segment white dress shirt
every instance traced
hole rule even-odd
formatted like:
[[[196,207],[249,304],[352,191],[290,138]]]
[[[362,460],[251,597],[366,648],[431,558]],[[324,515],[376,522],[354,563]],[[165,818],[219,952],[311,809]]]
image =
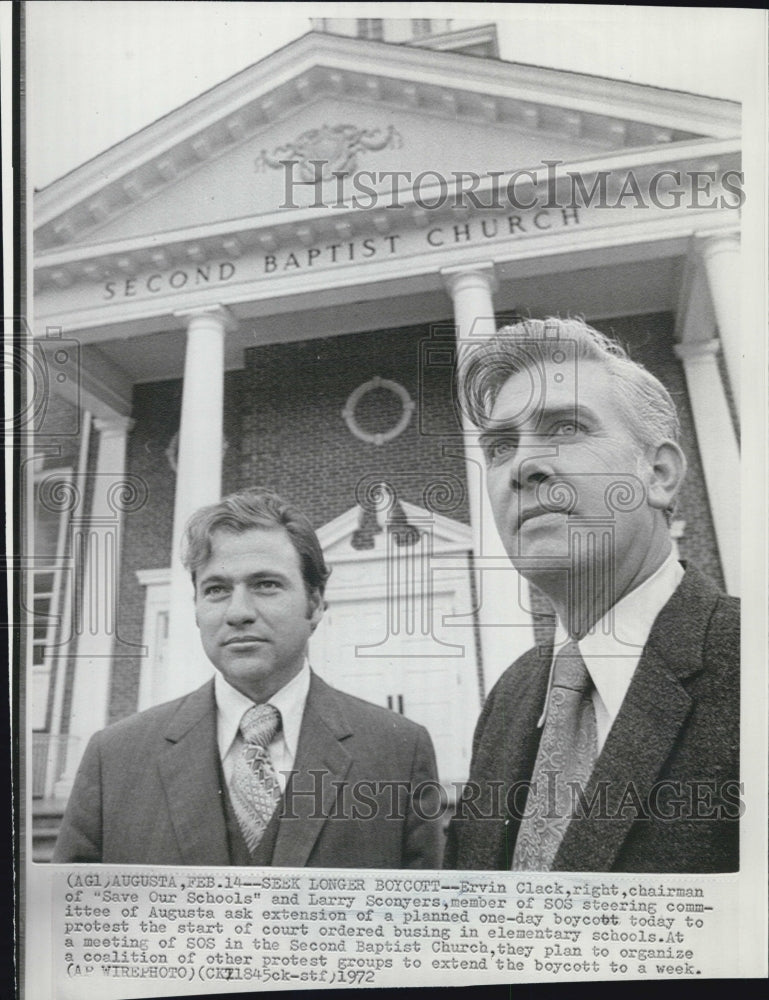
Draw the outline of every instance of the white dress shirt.
[[[679,585],[685,573],[672,551],[655,573],[623,598],[604,615],[578,643],[579,650],[594,685],[592,694],[596,717],[598,748],[599,754],[618,714],[657,616]],[[567,632],[560,621],[556,628],[554,653],[544,710],[538,724],[544,726],[552,681],[555,655],[570,640]]]
[[[299,673],[269,699],[268,703],[278,709],[281,715],[282,725],[269,747],[270,756],[282,790],[285,791],[287,773],[293,769],[304,710],[309,690],[311,674],[309,664],[306,660]],[[217,710],[217,742],[226,782],[230,786],[236,758],[235,742],[243,715],[254,703],[230,684],[218,671],[214,678]]]

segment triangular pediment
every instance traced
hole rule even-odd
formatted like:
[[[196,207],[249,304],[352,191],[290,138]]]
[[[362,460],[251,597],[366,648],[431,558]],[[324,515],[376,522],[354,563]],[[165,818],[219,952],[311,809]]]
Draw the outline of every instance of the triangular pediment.
[[[354,175],[380,198],[396,186],[410,190],[418,177],[425,200],[458,172],[481,177],[537,167],[547,160],[575,162],[624,151],[740,135],[739,107],[735,104],[580,75],[457,54],[381,44],[312,33],[280,50],[80,167],[35,195],[37,252],[87,244],[108,244],[203,226],[222,226],[223,238],[236,220],[258,219],[313,207],[330,215],[354,194]],[[299,184],[317,170],[309,161],[328,162],[321,186]],[[359,206],[366,208],[372,196],[359,188]],[[347,175],[343,181],[328,175],[333,168]],[[292,160],[296,167],[281,165],[280,160]]]
[[[464,552],[472,547],[472,534],[469,526],[440,514],[404,501],[394,502],[392,494],[387,495],[386,488],[384,492],[374,494],[365,506],[356,505],[316,531],[327,560],[331,564],[384,557],[388,550],[387,530],[402,531],[411,529],[420,535],[429,534],[431,550],[434,554]]]
[[[535,168],[540,160],[572,161],[592,157],[609,149],[609,136],[572,137],[557,130],[487,122],[470,118],[459,127],[445,115],[421,109],[397,109],[370,101],[337,100],[321,94],[316,99],[277,122],[261,128],[252,137],[209,157],[172,183],[84,230],[89,241],[108,242],[185,229],[192,220],[200,226],[285,213],[291,209],[312,208],[320,201],[332,212],[352,196],[361,207],[393,204],[393,191],[408,185],[402,175],[419,178],[419,192],[427,204],[440,197],[442,179],[453,185],[457,173],[483,178],[493,171],[504,175],[512,169]],[[333,169],[349,171],[347,178],[328,176]],[[320,178],[320,190],[311,182]]]

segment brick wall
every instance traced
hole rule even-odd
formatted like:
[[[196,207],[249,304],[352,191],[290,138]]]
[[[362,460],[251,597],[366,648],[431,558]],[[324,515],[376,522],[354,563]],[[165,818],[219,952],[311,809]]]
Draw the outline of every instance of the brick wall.
[[[181,381],[137,385],[134,390],[132,414],[135,424],[128,438],[127,459],[127,472],[142,478],[146,484],[148,500],[139,510],[124,514],[123,523],[124,541],[121,558],[118,630],[122,640],[139,644],[142,640],[145,589],[138,582],[136,570],[162,568],[170,566],[175,482],[175,474],[169,463],[166,452],[178,428],[181,405]],[[110,722],[136,711],[140,670],[139,657],[121,657],[113,662],[110,699]]]
[[[355,437],[341,415],[351,392],[375,376],[401,383],[422,412],[451,414],[449,372],[420,369],[420,343],[431,337],[428,327],[414,327],[253,349],[246,353],[247,370],[241,385],[240,479],[235,486],[260,484],[273,487],[303,508],[318,527],[356,504],[356,491],[381,478],[394,486],[400,499],[424,506],[424,490],[430,483],[464,481],[464,464],[460,443],[452,457],[443,453],[451,437],[425,432],[416,410],[407,428],[395,439],[378,446]],[[354,413],[358,423],[368,434],[389,429],[397,422],[401,412],[401,402],[388,390],[376,389],[362,398]],[[467,501],[463,491],[455,497],[450,516],[469,524]]]
[[[440,512],[468,524],[464,463],[452,404],[450,368],[445,365],[419,366],[424,344],[432,336],[429,327],[417,326],[287,344],[255,347],[246,352],[245,369],[226,375],[224,429],[228,446],[224,456],[223,487],[226,492],[253,485],[269,486],[300,506],[318,528],[356,504],[356,489],[384,479],[394,487],[401,499],[426,507],[425,490],[430,484],[445,483]],[[136,578],[136,570],[169,566],[175,478],[164,453],[179,423],[181,383],[177,381],[136,386],[133,415],[136,423],[129,439],[128,472],[144,477],[150,494],[147,507],[126,516],[120,606],[120,632],[125,640],[141,642],[144,593]],[[721,575],[682,369],[672,351],[673,320],[669,313],[599,322],[599,328],[623,341],[634,358],[650,369],[671,391],[681,414],[684,448],[691,462],[677,515],[688,523],[679,549],[719,582]],[[359,440],[349,430],[341,414],[351,392],[375,375],[401,383],[418,406],[407,429],[393,441],[379,446]],[[113,675],[110,715],[115,720],[136,709],[140,663],[138,659],[118,661]],[[370,433],[386,430],[399,418],[400,402],[378,389],[363,399],[355,412],[359,424]]]

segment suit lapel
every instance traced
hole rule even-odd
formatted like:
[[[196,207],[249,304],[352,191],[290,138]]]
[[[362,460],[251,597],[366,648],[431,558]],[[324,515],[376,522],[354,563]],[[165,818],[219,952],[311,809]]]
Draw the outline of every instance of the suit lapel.
[[[333,783],[344,781],[353,760],[342,742],[353,733],[335,691],[313,674],[303,717],[294,768],[289,780],[284,801],[284,813],[280,823],[272,859],[273,866],[298,867],[306,865],[310,854],[318,839],[335,802],[338,790]]]
[[[219,762],[216,731],[216,712],[212,680],[193,693],[183,701],[167,727],[165,737],[167,745],[159,760],[160,775],[183,864],[226,865],[230,863],[219,776]]]
[[[526,789],[522,787],[513,801],[509,798],[510,790],[531,776],[541,735],[537,723],[544,707],[552,648],[532,650],[520,664],[519,681],[512,693],[515,703],[510,708],[510,719],[505,717],[505,700],[492,708],[499,721],[495,726],[497,732],[487,731],[481,744],[479,755],[471,776],[471,788],[477,783],[481,788],[477,807],[483,815],[497,816],[497,819],[470,820],[467,831],[467,849],[460,852],[460,867],[490,870],[510,867],[514,845],[520,823],[520,815],[524,808]],[[509,799],[499,803],[499,783]],[[458,830],[461,841],[461,822]]]
[[[624,701],[595,767],[586,791],[587,804],[598,794],[595,810],[584,818],[577,818],[569,825],[554,862],[554,870],[610,871],[633,825],[648,809],[648,798],[689,717],[694,702],[684,686],[687,679],[702,670],[702,653],[706,628],[717,597],[716,589],[694,569],[690,567],[678,588],[656,619]],[[605,809],[601,803],[601,795],[605,795]]]
[[[672,750],[691,710],[692,700],[678,680],[670,674],[665,660],[652,652],[643,655],[622,707],[591,776],[586,794],[588,804],[598,790],[599,806],[585,818],[577,818],[569,825],[554,862],[554,870],[609,871],[634,822],[643,817],[650,790]],[[601,795],[605,795],[605,808],[601,803]]]

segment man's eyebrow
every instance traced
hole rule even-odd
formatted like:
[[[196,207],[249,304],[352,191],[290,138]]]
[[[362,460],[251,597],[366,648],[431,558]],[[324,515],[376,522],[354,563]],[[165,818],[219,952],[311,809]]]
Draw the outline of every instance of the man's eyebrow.
[[[264,569],[247,574],[245,578],[247,582],[260,581],[265,579],[276,580],[280,582],[285,582],[287,578],[280,570]],[[229,584],[232,579],[228,576],[217,572],[198,577],[197,582],[199,586],[206,584]]]
[[[516,419],[492,421],[479,433],[479,440],[482,445],[501,436],[520,436],[527,433],[527,426],[530,422],[532,415],[536,417],[536,423],[533,430],[534,434],[541,425],[552,420],[561,418],[577,420],[595,421],[595,413],[588,405],[575,402],[567,404],[544,405],[540,408],[534,409],[533,414],[528,416],[523,420]]]
[[[541,409],[538,415],[538,424],[544,423],[543,422],[561,418],[594,420],[594,412],[588,405],[575,402],[567,404],[560,404],[549,407],[546,405]]]
[[[510,437],[517,436],[519,432],[516,426],[512,423],[507,424],[503,423],[482,429],[478,436],[478,440],[481,447],[484,448],[494,441],[502,437]]]
[[[285,574],[280,569],[263,568],[244,574],[244,579],[259,579],[267,577],[272,578],[285,578]],[[231,576],[217,572],[213,572],[200,578],[203,579],[229,580]]]

